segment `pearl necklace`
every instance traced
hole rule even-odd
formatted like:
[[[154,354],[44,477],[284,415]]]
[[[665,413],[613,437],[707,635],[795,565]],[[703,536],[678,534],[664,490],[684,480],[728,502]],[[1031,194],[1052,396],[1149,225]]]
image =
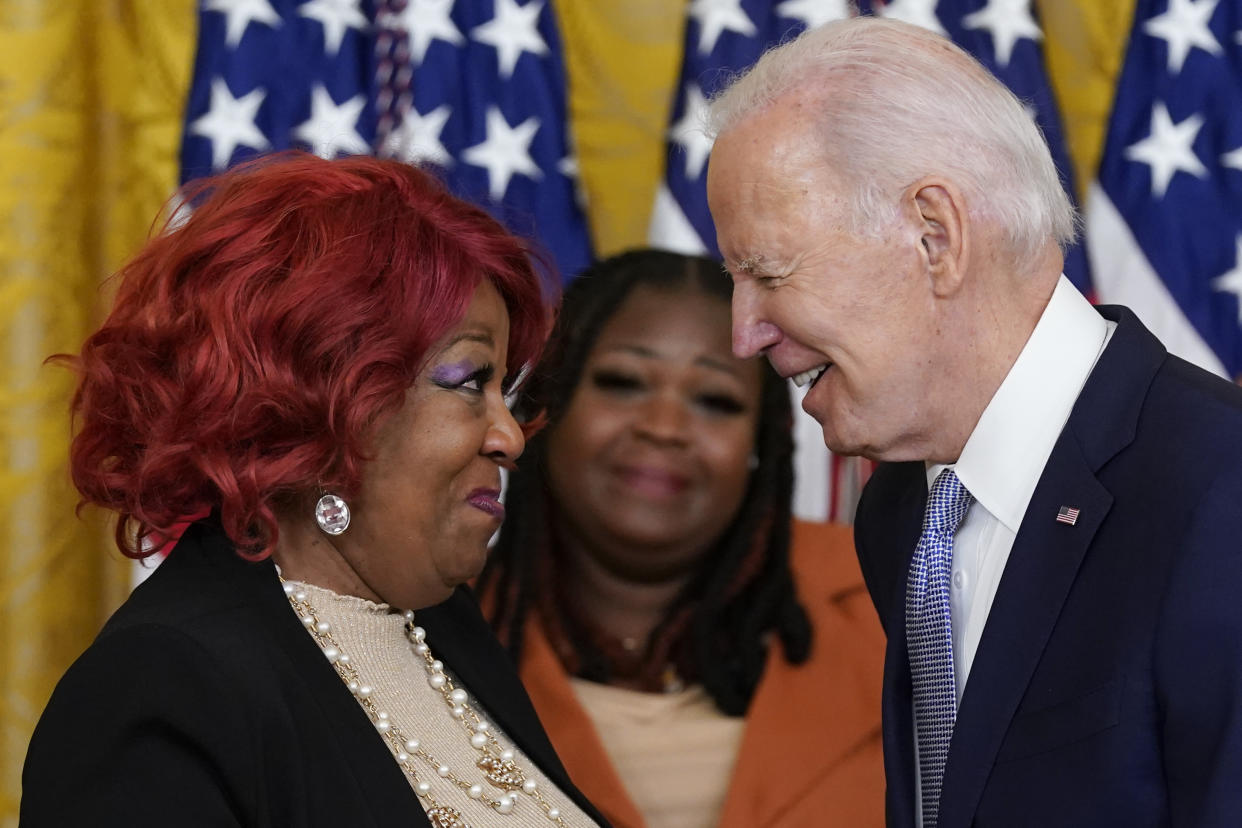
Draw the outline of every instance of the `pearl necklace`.
[[[529,778],[514,761],[515,751],[501,747],[491,725],[472,708],[466,690],[455,687],[442,662],[434,658],[425,640],[425,631],[414,623],[414,611],[404,612],[406,635],[414,654],[421,657],[427,670],[429,685],[440,693],[454,718],[465,730],[472,746],[482,754],[476,765],[490,785],[503,791],[499,796],[491,797],[483,785],[466,781],[447,765],[439,761],[415,738],[409,738],[374,701],[372,687],[363,681],[348,655],[342,651],[332,635],[331,624],[319,619],[306,594],[281,576],[283,590],[296,614],[388,745],[399,766],[412,783],[416,794],[427,802],[426,813],[434,828],[471,828],[461,812],[438,801],[431,793],[430,783],[420,778],[414,763],[415,758],[435,769],[437,775],[464,791],[472,799],[500,814],[511,814],[518,801],[517,791],[521,791],[535,800],[549,820],[562,828],[568,828],[559,810],[544,797],[533,778]]]

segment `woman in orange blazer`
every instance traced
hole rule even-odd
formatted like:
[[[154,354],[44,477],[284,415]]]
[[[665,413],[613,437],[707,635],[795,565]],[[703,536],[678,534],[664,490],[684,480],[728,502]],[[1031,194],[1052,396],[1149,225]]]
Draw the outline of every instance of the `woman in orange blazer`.
[[[546,361],[533,374],[524,407],[549,415],[550,427],[529,442],[507,494],[508,518],[478,585],[485,611],[512,654],[543,723],[574,781],[617,828],[876,826],[884,824],[879,692],[885,644],[858,569],[848,528],[791,521],[792,454],[790,401],[785,384],[764,363],[735,360],[730,351],[729,283],[713,260],[653,251],[634,251],[598,264],[570,285]]]

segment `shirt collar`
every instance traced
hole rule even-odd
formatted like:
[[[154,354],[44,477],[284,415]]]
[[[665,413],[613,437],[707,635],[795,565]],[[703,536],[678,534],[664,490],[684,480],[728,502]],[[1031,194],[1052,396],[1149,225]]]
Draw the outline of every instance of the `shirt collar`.
[[[958,477],[980,505],[1016,534],[1042,472],[1080,392],[1111,333],[1110,326],[1062,274],[1041,317],[1011,369],[985,409],[965,445],[955,468]],[[927,467],[928,487],[947,465],[936,464]]]

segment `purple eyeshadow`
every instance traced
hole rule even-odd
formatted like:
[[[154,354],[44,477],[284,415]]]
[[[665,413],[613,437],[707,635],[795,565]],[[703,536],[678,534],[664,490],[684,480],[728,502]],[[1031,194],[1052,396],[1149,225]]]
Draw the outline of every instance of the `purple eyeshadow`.
[[[458,385],[465,382],[476,370],[476,366],[469,360],[463,360],[458,362],[437,366],[432,370],[431,377],[433,382],[443,385]]]

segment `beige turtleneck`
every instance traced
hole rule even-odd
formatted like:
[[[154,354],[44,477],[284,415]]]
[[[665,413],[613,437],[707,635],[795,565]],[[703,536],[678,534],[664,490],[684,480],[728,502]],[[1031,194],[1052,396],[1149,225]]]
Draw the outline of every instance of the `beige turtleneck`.
[[[340,651],[348,655],[361,680],[373,688],[371,699],[379,710],[388,713],[392,725],[407,738],[418,738],[424,751],[463,780],[481,785],[489,799],[501,792],[490,784],[475,764],[483,754],[471,745],[469,734],[451,712],[440,691],[428,684],[428,669],[422,657],[414,653],[406,636],[404,616],[387,605],[340,594],[309,584],[290,582],[296,589],[304,590],[318,620],[328,622]],[[458,810],[473,828],[491,826],[511,828],[550,828],[553,824],[533,796],[518,792],[516,806],[508,815],[499,813],[438,774],[436,768],[420,758],[413,763],[419,779],[431,785],[430,795],[439,803]],[[566,796],[502,733],[471,693],[468,703],[477,715],[490,722],[501,746],[515,751],[514,761],[528,779],[534,779],[541,794],[556,809],[567,826],[592,826],[596,825]],[[469,691],[445,665],[455,687]],[[432,806],[425,797],[418,798],[425,809]]]

